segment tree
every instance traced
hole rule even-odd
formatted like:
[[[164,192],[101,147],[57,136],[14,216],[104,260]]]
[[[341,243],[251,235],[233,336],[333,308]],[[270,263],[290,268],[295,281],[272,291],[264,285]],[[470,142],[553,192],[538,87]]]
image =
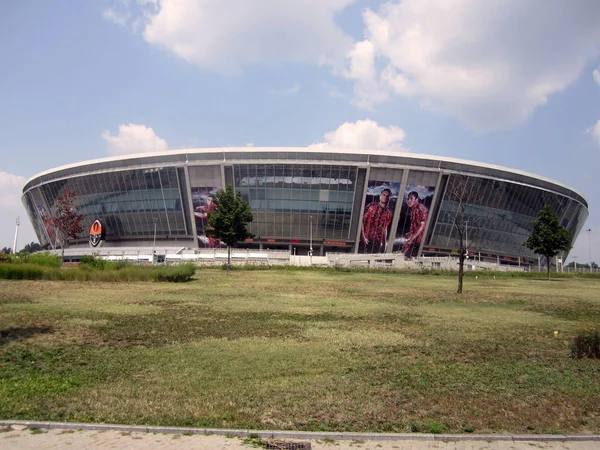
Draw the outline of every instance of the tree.
[[[10,263],[12,260],[10,254],[10,248],[5,247],[1,250],[0,251],[0,263]]]
[[[31,243],[27,244],[21,249],[20,253],[33,253],[44,250],[43,249],[43,248],[39,243],[35,242],[32,241]]]
[[[548,281],[550,278],[550,268],[552,258],[562,251],[570,250],[572,238],[569,232],[564,227],[560,225],[558,216],[552,210],[551,205],[545,205],[538,214],[538,219],[532,222],[533,230],[531,234],[523,244],[537,254],[545,256],[547,261],[547,273]]]
[[[51,219],[51,224],[56,231],[56,236],[60,244],[62,251],[61,256],[64,260],[64,249],[68,239],[77,239],[79,235],[83,230],[81,222],[85,216],[78,214],[75,206],[76,200],[76,194],[68,189],[63,190],[63,194],[57,196],[55,204],[55,214]]]
[[[213,199],[215,207],[207,213],[208,221],[208,226],[206,231],[209,237],[218,239],[227,245],[228,257],[227,268],[229,269],[231,265],[231,249],[236,243],[247,239],[253,237],[246,229],[247,224],[253,221],[253,216],[248,202],[243,200],[240,192],[235,194],[231,185],[227,185],[225,189],[220,190],[214,194]]]
[[[469,246],[473,249],[474,242],[478,239],[481,229],[480,222],[485,218],[482,212],[476,213],[473,206],[481,203],[483,196],[479,183],[482,183],[479,179],[465,175],[457,174],[451,176],[448,182],[445,195],[445,202],[447,206],[449,215],[448,219],[452,225],[453,231],[457,239],[458,247],[459,264],[457,293],[461,294],[463,290],[464,266]]]

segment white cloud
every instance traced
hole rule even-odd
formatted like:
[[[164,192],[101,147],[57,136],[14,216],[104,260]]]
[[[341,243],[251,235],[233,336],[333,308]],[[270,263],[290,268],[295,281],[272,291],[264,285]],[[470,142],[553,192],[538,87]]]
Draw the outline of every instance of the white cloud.
[[[377,12],[366,10],[363,16],[366,39],[355,44],[354,50],[348,53],[348,68],[344,75],[355,80],[356,103],[369,108],[386,99],[384,92],[416,97],[431,108],[457,117],[472,128],[480,131],[515,126],[527,119],[536,108],[546,103],[551,95],[565,89],[578,78],[588,62],[600,54],[600,2],[582,0],[549,3],[545,0],[443,0],[405,0],[383,4]]]
[[[301,88],[300,84],[297,83],[290,87],[291,88],[276,90],[278,89],[270,89],[268,92],[273,95],[293,95],[299,92]]]
[[[593,77],[595,82],[600,86],[600,67],[594,70],[593,71]]]
[[[359,149],[382,150],[409,151],[401,145],[406,136],[404,130],[398,127],[394,126],[387,127],[378,125],[377,122],[367,119],[354,122],[347,122],[338,127],[335,131],[328,132],[324,135],[326,142],[318,143],[310,146],[315,147],[324,148],[328,147],[344,149]]]
[[[334,21],[334,16],[356,0],[305,0],[301,1],[263,0],[244,1],[234,0],[139,0],[129,3],[128,12],[133,14],[132,26],[135,30],[140,28],[146,41],[200,67],[227,73],[235,73],[246,67],[257,64],[304,63],[321,65],[325,64],[343,66],[343,58],[352,45],[352,39],[341,30]],[[124,16],[116,13],[113,8],[104,12],[105,18],[114,22],[121,23]]]
[[[121,155],[135,153],[140,153],[164,151],[168,149],[168,145],[166,141],[157,136],[151,128],[144,125],[133,124],[123,125],[119,126],[118,135],[112,136],[109,131],[104,131],[101,136],[107,143],[107,149],[109,154],[114,155]]]
[[[107,8],[109,9],[104,10],[102,14],[105,19],[121,26],[126,26],[127,22],[130,17],[130,13],[126,12],[120,12],[112,8]]]
[[[21,205],[21,197],[22,189],[26,182],[26,178],[22,176],[11,174],[0,170],[0,206],[5,207],[13,207]]]
[[[17,246],[18,250],[31,241],[37,241],[24,207],[21,201],[22,190],[27,180],[22,176],[0,171],[0,206],[2,210],[3,219],[0,223],[0,248],[6,247],[13,248],[15,228],[15,220],[16,216],[20,216],[20,223],[19,236]]]
[[[373,105],[385,101],[389,96],[388,90],[378,82],[377,78],[375,47],[371,41],[365,40],[355,44],[354,48],[348,52],[347,57],[350,60],[349,69],[344,73],[344,77],[356,80],[354,88],[354,98],[353,103],[361,108],[372,109]]]
[[[586,132],[594,137],[598,144],[599,146],[600,144],[600,120],[598,120],[595,125],[587,129]]]

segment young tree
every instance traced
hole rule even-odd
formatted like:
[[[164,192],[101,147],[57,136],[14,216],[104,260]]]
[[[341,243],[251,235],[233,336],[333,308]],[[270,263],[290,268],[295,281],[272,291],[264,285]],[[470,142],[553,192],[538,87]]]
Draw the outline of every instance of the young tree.
[[[208,219],[208,226],[206,231],[209,237],[218,239],[227,245],[228,257],[227,267],[229,270],[231,263],[231,249],[236,243],[247,239],[253,237],[246,229],[247,224],[253,221],[253,216],[248,202],[243,200],[240,192],[235,194],[231,185],[227,185],[225,189],[219,190],[213,197],[213,201],[216,207],[207,213]]]
[[[80,222],[84,219],[83,215],[78,214],[75,206],[76,200],[76,194],[66,188],[61,195],[57,196],[55,204],[55,214],[51,219],[51,223],[56,231],[56,235],[62,250],[61,256],[64,260],[64,249],[68,239],[76,239],[83,230]]]
[[[570,234],[564,227],[560,225],[558,216],[552,210],[551,206],[547,204],[542,208],[538,214],[538,218],[532,223],[533,227],[533,231],[524,243],[524,245],[537,254],[545,256],[547,261],[547,277],[550,281],[550,268],[552,258],[562,251],[570,250],[572,238]]]
[[[450,215],[449,219],[452,224],[453,229],[458,242],[458,247],[459,264],[457,293],[461,294],[463,290],[464,267],[469,245],[473,250],[473,244],[478,238],[481,231],[480,221],[485,217],[479,215],[467,214],[467,210],[471,205],[475,205],[481,202],[483,196],[479,184],[480,180],[476,178],[465,175],[457,174],[450,177],[446,190],[445,197],[449,210]]]

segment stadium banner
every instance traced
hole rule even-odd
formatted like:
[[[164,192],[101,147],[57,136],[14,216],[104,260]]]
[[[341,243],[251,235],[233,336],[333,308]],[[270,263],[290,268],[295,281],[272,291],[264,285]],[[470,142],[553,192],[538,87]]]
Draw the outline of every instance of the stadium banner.
[[[425,228],[427,221],[435,190],[435,186],[425,186],[413,184],[406,184],[402,201],[399,219],[392,250],[394,252],[402,252],[406,256],[411,258],[418,256],[418,251],[425,232]]]
[[[388,250],[388,241],[390,229],[396,206],[400,184],[401,183],[377,180],[369,180],[367,187],[365,206],[362,218],[360,239],[358,253],[386,253]]]

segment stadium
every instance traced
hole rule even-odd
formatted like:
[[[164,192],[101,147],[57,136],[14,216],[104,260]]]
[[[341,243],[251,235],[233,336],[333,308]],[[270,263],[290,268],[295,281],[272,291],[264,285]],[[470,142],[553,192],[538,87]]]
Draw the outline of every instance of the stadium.
[[[546,178],[507,168],[457,159],[407,153],[319,148],[244,148],[191,149],[99,159],[59,167],[33,176],[24,186],[22,199],[40,243],[49,250],[57,247],[56,231],[50,224],[57,196],[66,191],[75,192],[77,212],[84,216],[82,236],[68,242],[69,252],[87,253],[91,248],[106,251],[123,249],[174,248],[194,252],[222,247],[220,242],[206,236],[207,214],[213,207],[212,194],[229,184],[251,205],[254,218],[248,229],[255,236],[235,247],[253,250],[280,250],[292,255],[361,254],[398,254],[407,258],[450,256],[457,253],[459,245],[456,222],[457,203],[464,203],[464,229],[469,250],[475,259],[510,265],[539,264],[538,257],[522,245],[532,229],[532,222],[545,204],[550,204],[565,228],[576,238],[588,216],[588,204],[583,196],[571,188]],[[469,195],[458,200],[452,195],[466,179],[471,183]]]

